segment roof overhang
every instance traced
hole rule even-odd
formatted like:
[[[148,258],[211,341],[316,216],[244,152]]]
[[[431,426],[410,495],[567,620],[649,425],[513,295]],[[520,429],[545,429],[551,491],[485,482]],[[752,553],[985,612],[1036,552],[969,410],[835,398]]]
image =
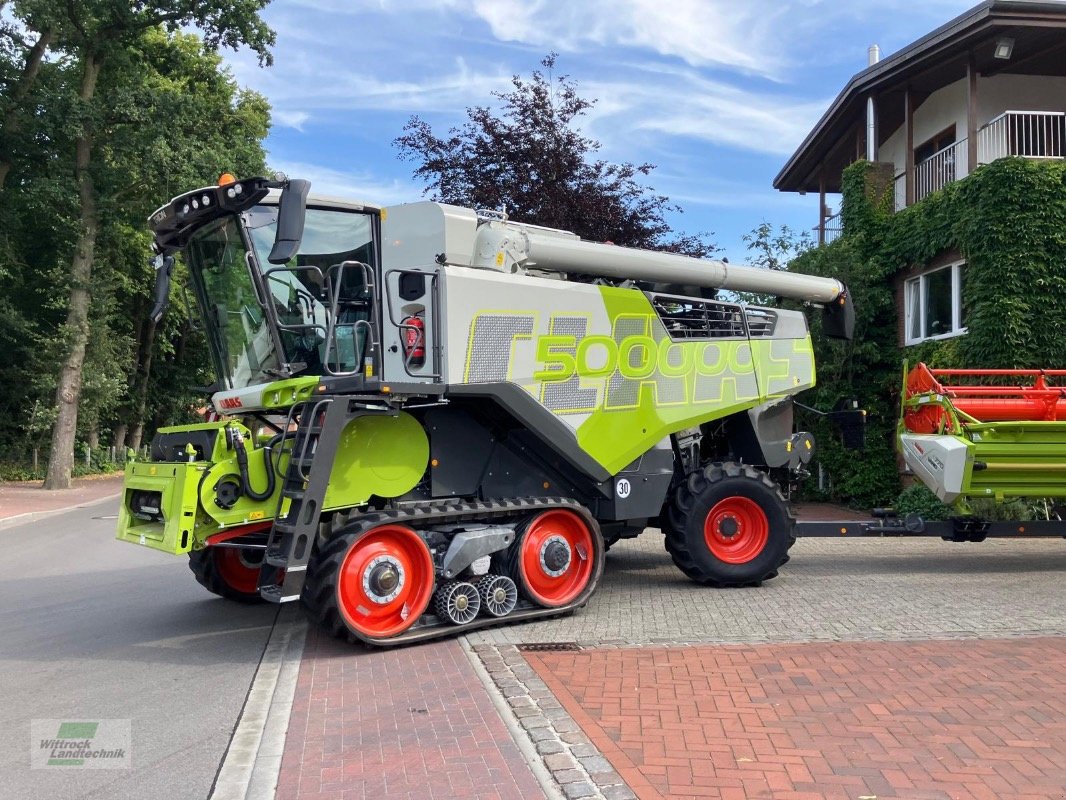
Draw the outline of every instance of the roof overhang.
[[[866,100],[872,96],[877,98],[881,142],[904,122],[905,91],[910,90],[917,106],[931,93],[966,76],[971,57],[979,75],[1003,74],[1066,75],[1066,3],[1061,0],[987,0],[876,64],[854,75],[774,180],[774,187],[780,191],[817,192],[822,187],[831,192],[839,192],[841,171],[856,159],[860,136],[864,136]],[[996,43],[1002,36],[1015,39],[1014,54],[1008,62],[994,57]]]

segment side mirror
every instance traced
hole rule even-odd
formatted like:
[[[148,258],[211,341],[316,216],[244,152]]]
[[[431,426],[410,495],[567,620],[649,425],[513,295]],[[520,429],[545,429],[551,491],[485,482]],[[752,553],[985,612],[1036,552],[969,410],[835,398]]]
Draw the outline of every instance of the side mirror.
[[[855,311],[853,301],[850,292],[846,289],[834,300],[823,307],[823,333],[830,338],[849,340],[853,339],[855,323]]]
[[[156,280],[154,294],[154,303],[148,318],[156,325],[162,320],[169,302],[171,274],[175,261],[174,257],[169,255],[165,256],[158,255],[149,259],[149,263],[156,268]]]
[[[271,264],[283,265],[289,262],[299,250],[304,230],[306,202],[311,182],[306,180],[292,179],[287,182],[283,189],[279,202],[279,208],[275,239],[268,260]]]

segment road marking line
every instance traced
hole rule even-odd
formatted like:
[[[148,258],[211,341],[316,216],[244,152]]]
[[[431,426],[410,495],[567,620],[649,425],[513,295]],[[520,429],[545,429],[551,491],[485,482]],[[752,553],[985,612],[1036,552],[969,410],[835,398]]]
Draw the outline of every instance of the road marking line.
[[[120,491],[105,497],[90,499],[77,504],[61,508],[30,512],[8,517],[0,518],[0,531],[32,522],[76,510],[101,504],[110,501],[116,501],[122,496]]]
[[[300,608],[294,604],[281,607],[273,630],[266,645],[235,730],[208,800],[264,800],[274,798],[308,623]]]

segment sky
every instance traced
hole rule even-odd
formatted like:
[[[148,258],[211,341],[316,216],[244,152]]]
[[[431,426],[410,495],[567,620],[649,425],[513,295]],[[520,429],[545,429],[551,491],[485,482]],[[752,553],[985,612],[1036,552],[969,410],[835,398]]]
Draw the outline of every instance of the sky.
[[[772,180],[851,76],[865,67],[868,45],[878,43],[887,56],[973,6],[975,0],[654,0],[273,0],[263,16],[279,35],[272,68],[261,68],[249,52],[225,54],[238,83],[263,93],[273,105],[273,126],[266,144],[270,168],[312,180],[312,191],[386,205],[423,199],[424,185],[413,178],[414,163],[401,161],[393,142],[413,115],[427,120],[439,135],[464,122],[466,107],[493,104],[492,91],[509,89],[512,74],[530,75],[548,52],[558,52],[556,73],[570,75],[582,96],[597,102],[579,124],[583,133],[601,143],[600,155],[611,162],[649,162],[658,166],[645,182],[684,210],[667,218],[677,232],[708,233],[734,264],[748,259],[743,236],[762,222],[810,230],[817,224],[818,198],[774,191]]]

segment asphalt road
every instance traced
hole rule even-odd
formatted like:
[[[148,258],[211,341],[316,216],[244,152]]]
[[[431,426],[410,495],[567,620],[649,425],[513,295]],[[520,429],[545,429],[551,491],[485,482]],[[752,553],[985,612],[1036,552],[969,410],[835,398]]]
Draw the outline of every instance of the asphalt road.
[[[114,540],[115,505],[106,503],[0,531],[0,545],[6,561],[0,581],[0,785],[5,798],[129,798],[161,800],[207,797],[244,702],[278,609],[272,605],[243,606],[210,595],[195,582],[185,560]],[[83,767],[30,768],[30,726],[33,719],[90,720],[130,719],[132,767],[125,769],[88,770]]]

